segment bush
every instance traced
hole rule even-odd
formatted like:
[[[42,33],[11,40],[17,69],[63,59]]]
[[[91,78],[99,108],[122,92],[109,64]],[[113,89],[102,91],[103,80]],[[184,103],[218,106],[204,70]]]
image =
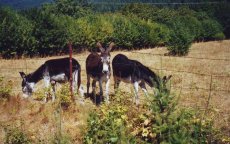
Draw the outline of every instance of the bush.
[[[98,15],[93,15],[86,17],[81,18],[77,20],[77,25],[76,29],[77,29],[76,33],[74,34],[74,38],[75,44],[82,47],[95,48],[96,42],[100,41],[103,43],[108,43],[111,41],[115,42],[117,46],[124,49],[128,49],[139,48],[149,46],[154,46],[165,42],[168,36],[168,29],[164,26],[148,21],[141,20],[136,17],[126,17],[119,14],[96,14]]]
[[[9,144],[27,144],[31,143],[31,141],[28,137],[23,131],[16,127],[17,128],[9,128],[9,127],[5,129],[6,133],[6,135],[4,143]]]
[[[223,34],[221,25],[216,21],[211,19],[206,19],[208,20],[203,20],[202,23],[203,32],[202,35],[203,39],[208,40],[214,40],[219,37],[218,36],[218,35],[221,36],[220,38],[222,37],[223,39],[224,34]]]
[[[60,98],[60,102],[62,106],[69,106],[70,105],[72,101],[71,100],[71,95],[69,85],[69,83],[65,83],[67,84],[62,85],[61,89],[57,92],[57,96]]]
[[[138,114],[139,116],[134,120],[133,125],[133,133],[144,142],[153,143],[202,143],[213,142],[214,138],[212,134],[214,134],[212,120],[202,119],[200,114],[194,110],[188,108],[184,108],[178,107],[178,98],[163,89],[163,84],[158,91],[156,95],[150,95],[148,99],[147,106],[148,110],[147,112]]]
[[[218,40],[224,40],[225,38],[225,37],[224,33],[220,32],[218,33],[217,33],[213,35],[213,39]]]
[[[180,22],[180,18],[173,20],[170,27],[171,32],[170,33],[169,39],[166,45],[167,45],[167,49],[168,49],[170,54],[175,55],[183,55],[187,54],[192,43],[194,39],[194,35],[192,35],[190,30],[186,25],[186,24],[181,21]]]
[[[81,46],[82,47],[88,48],[90,49],[95,48],[97,42],[100,41],[103,43],[110,42],[108,41],[112,39],[111,38],[114,28],[113,30],[112,24],[111,22],[107,20],[108,16],[100,15],[89,15],[91,16],[84,17],[77,20],[77,25],[78,25],[76,29],[79,30],[74,34],[76,35],[75,38],[76,44]]]
[[[127,114],[126,116],[127,108],[123,105],[121,105],[117,103],[116,104],[108,105],[102,105],[100,109],[96,112],[98,113],[92,112],[90,115],[88,120],[87,125],[88,126],[87,131],[84,137],[84,143],[88,144],[99,143],[130,143],[134,142],[134,139],[130,135],[128,131],[127,124],[128,126],[127,119]]]
[[[11,95],[12,89],[12,83],[13,82],[9,81],[5,83],[3,82],[4,78],[2,77],[0,77],[0,98],[5,98],[9,99]]]
[[[195,143],[216,143],[220,142],[218,135],[213,127],[213,111],[208,111],[212,118],[204,116],[203,112],[199,110],[185,107],[185,108],[178,105],[179,98],[174,95],[170,94],[170,91],[165,90],[166,87],[162,84],[159,89],[156,93],[156,95],[150,94],[146,99],[143,104],[136,108],[132,104],[129,99],[131,99],[130,95],[128,94],[125,95],[120,92],[118,92],[114,99],[112,104],[108,105],[103,105],[91,113],[87,123],[87,129],[86,133],[84,137],[84,143],[90,144],[93,143]]]
[[[32,34],[34,28],[34,24],[30,21],[21,15],[14,11],[8,8],[0,8],[0,54],[5,58],[9,58],[16,57],[16,56],[20,57],[24,54],[29,55],[32,53],[35,53],[36,40]]]

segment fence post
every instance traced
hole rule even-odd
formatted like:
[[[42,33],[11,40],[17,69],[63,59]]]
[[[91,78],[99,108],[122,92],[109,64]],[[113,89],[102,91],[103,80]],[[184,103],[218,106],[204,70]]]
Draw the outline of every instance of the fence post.
[[[212,89],[212,80],[213,78],[211,73],[210,83],[209,94],[209,96],[207,101],[207,105],[206,106],[204,115],[206,115],[206,114],[210,101]]]
[[[70,92],[73,103],[75,100],[73,93],[73,85],[71,84],[73,84],[72,69],[72,44],[70,41],[68,45],[69,49],[69,60],[70,64],[69,62],[70,77]]]
[[[163,75],[162,70],[162,55],[160,55],[160,59],[161,69],[160,67],[161,71],[160,69],[160,74]]]

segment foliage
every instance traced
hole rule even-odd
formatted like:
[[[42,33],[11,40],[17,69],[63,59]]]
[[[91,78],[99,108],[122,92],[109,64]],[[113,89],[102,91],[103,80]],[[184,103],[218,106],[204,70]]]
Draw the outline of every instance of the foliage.
[[[9,81],[5,83],[3,80],[5,79],[2,77],[0,77],[0,98],[5,98],[9,99],[11,95],[12,89],[12,81]]]
[[[28,52],[32,53],[36,45],[36,41],[32,34],[34,27],[33,23],[21,15],[20,15],[15,11],[12,10],[8,8],[3,8],[1,9],[0,10],[0,51],[1,55],[5,58],[8,58],[17,56],[21,56],[24,54],[28,54],[29,56]]]
[[[194,38],[194,37],[191,33],[190,29],[185,26],[187,25],[179,20],[181,19],[174,19],[176,20],[172,21],[172,24],[170,28],[171,30],[169,39],[167,43],[167,49],[169,50],[170,54],[175,55],[183,55],[187,54]]]
[[[67,25],[73,21],[71,17],[65,16],[56,16],[47,12],[41,12],[38,18],[38,23],[36,23],[36,27],[34,35],[38,41],[38,53],[41,55],[50,55],[64,53],[67,51],[68,51],[67,44],[70,39],[70,35],[68,29],[71,25],[71,23],[70,26]]]
[[[158,46],[163,45],[167,45],[171,54],[178,55],[183,55],[187,53],[192,42],[196,41],[221,40],[225,38],[225,33],[228,38],[228,25],[229,17],[227,14],[229,5],[207,6],[200,6],[200,8],[180,7],[158,7],[147,4],[142,4],[134,3],[125,5],[120,12],[110,13],[93,13],[92,6],[87,1],[79,0],[56,0],[52,3],[43,5],[41,8],[35,8],[18,12],[8,8],[4,8],[0,7],[0,54],[5,58],[20,57],[24,55],[29,56],[33,56],[38,55],[42,56],[51,55],[60,55],[68,52],[67,43],[72,42],[74,51],[80,51],[84,49],[94,50],[98,41],[107,44],[112,41],[116,43],[117,47],[124,49],[132,49]],[[222,15],[220,11],[226,12]]]
[[[203,112],[195,109],[189,108],[184,108],[178,105],[179,98],[174,95],[170,94],[170,91],[165,91],[165,87],[162,83],[159,90],[156,90],[155,95],[149,95],[146,99],[145,103],[136,109],[129,100],[130,98],[128,94],[123,95],[120,91],[116,94],[112,104],[108,105],[103,105],[95,111],[90,114],[87,125],[87,130],[84,139],[84,143],[195,143],[207,143],[220,142],[221,138],[218,138],[218,133],[213,127],[214,112],[209,111],[210,117],[205,117]],[[227,139],[222,137],[222,140],[222,141]]]
[[[9,144],[27,144],[31,143],[31,141],[28,137],[20,128],[16,127],[12,128],[13,127],[6,127],[5,130],[6,134],[4,143]]]
[[[170,41],[163,43],[167,45],[171,54],[176,55],[182,55],[187,54],[192,41],[215,40],[221,40],[225,38],[225,35],[223,34],[223,30],[220,24],[216,20],[216,19],[206,13],[206,11],[197,11],[190,9],[187,7],[172,8],[166,7],[161,8],[144,4],[131,4],[125,6],[122,10],[122,14],[127,16],[131,15],[135,15],[140,18],[148,21],[150,20],[161,24],[162,25],[166,25],[170,29],[169,40]]]
[[[56,136],[52,139],[52,143],[55,144],[72,144],[73,142],[70,137],[70,136],[62,134],[63,135],[54,135]]]
[[[222,28],[220,24],[216,21],[208,19],[209,20],[203,20],[202,23],[202,29],[203,33],[202,38],[206,40],[213,40],[224,39],[225,37],[222,31]]]
[[[61,105],[68,106],[71,104],[71,95],[69,87],[69,83],[65,83],[67,84],[62,85],[60,90],[58,90],[57,95],[59,97]]]
[[[132,48],[139,48],[145,46],[152,46],[163,43],[167,40],[168,31],[165,27],[152,22],[149,22],[141,20],[136,17],[128,18],[118,13],[116,14],[107,14],[89,15],[91,16],[81,18],[77,20],[76,32],[73,37],[74,44],[81,46],[85,46],[89,48],[95,48],[96,42],[100,41],[103,43],[108,43],[111,41],[115,42],[118,47],[129,49]]]
[[[135,141],[133,137],[129,134],[129,126],[127,114],[126,114],[128,110],[126,106],[121,104],[117,101],[112,104],[108,105],[104,104],[99,107],[101,108],[97,110],[97,113],[94,112],[90,113],[90,115],[88,119],[87,126],[88,126],[87,131],[84,137],[84,143],[90,144],[97,143],[135,143]]]
[[[58,14],[70,16],[74,18],[79,18],[90,14],[91,13],[92,13],[90,6],[87,1],[83,0],[55,0],[55,2],[51,4],[46,4],[48,5],[43,6],[43,8],[51,10],[49,11],[53,13],[55,14]]]
[[[187,108],[178,108],[178,99],[173,95],[168,92],[164,91],[163,86],[155,94],[157,95],[151,95],[148,99],[147,108],[149,108],[149,111],[140,114],[134,121],[134,129],[132,133],[146,142],[153,143],[200,143],[213,142],[212,136],[213,132],[212,121],[208,119],[202,119],[200,114],[194,110]]]

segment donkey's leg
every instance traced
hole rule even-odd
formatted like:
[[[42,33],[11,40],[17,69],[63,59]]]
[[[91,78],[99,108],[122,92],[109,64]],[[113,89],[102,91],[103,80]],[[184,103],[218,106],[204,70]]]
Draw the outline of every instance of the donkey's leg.
[[[96,86],[96,80],[93,80],[92,85],[92,95],[95,101],[95,105],[96,103],[96,90],[95,92]]]
[[[99,81],[100,93],[100,103],[102,101],[103,93],[102,83],[103,83],[101,79]]]
[[[78,94],[79,96],[79,92],[81,97],[80,99],[80,103],[82,103],[83,105],[84,101],[84,92],[82,87],[81,86],[80,80],[81,82],[80,75],[80,70],[76,70],[74,73],[73,78],[73,90],[75,90]],[[74,89],[77,88],[76,90]]]
[[[106,99],[106,103],[109,103],[109,90],[110,80],[109,78],[106,82],[106,93],[105,91]]]
[[[55,90],[56,82],[55,81],[51,81],[52,91],[52,101],[53,103],[55,99],[56,89]]]
[[[79,92],[82,98],[83,100],[84,98],[84,90],[81,84],[81,69],[78,69],[78,74],[76,76],[78,77],[76,83],[77,81],[78,94]]]
[[[93,80],[92,85],[92,93],[94,97],[96,94],[96,80]]]
[[[77,85],[78,78],[77,74],[78,76],[78,70],[77,70],[73,72],[72,77],[73,78],[72,83],[72,89],[75,94],[75,90],[78,90],[76,89]]]
[[[115,95],[117,93],[120,82],[120,80],[118,80],[115,76],[114,78],[114,89]]]
[[[76,96],[75,95],[77,91],[78,93],[78,89],[75,87],[77,87],[78,75],[78,70],[75,70],[72,74],[72,89],[74,102],[76,100]]]
[[[148,96],[148,93],[146,88],[145,83],[146,82],[142,81],[141,82],[139,85],[144,93],[145,93],[145,96]]]
[[[138,86],[139,86],[138,82],[135,82],[133,83],[134,87],[135,101],[136,105],[139,105],[139,101],[138,90]]]
[[[87,98],[89,96],[89,92],[90,82],[90,77],[87,73]]]
[[[48,89],[50,85],[50,78],[49,73],[47,73],[43,76],[44,84],[45,84],[45,88]],[[43,101],[44,101],[45,104],[47,102],[47,98],[49,94],[47,93],[49,92],[45,92],[45,97]]]

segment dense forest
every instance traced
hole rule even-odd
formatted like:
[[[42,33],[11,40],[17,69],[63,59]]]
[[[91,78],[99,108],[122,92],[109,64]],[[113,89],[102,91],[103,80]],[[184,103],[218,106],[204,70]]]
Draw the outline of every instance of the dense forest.
[[[107,5],[108,8],[108,4],[110,5],[109,7],[112,7],[113,4],[117,5],[129,3],[146,3],[163,4],[167,3],[172,4],[178,3],[178,4],[182,3],[183,4],[199,3],[208,2],[216,2],[216,0],[83,0],[91,4],[95,4],[102,6],[102,4],[108,3]],[[36,7],[40,7],[42,4],[54,2],[55,0],[20,0],[1,0],[0,3],[0,5],[10,6],[17,9],[24,9]],[[227,2],[227,0],[220,0],[217,2]]]
[[[63,54],[68,52],[67,43],[71,41],[76,52],[85,49],[94,50],[96,41],[100,41],[105,44],[114,41],[117,47],[124,49],[137,49],[141,48],[159,46],[163,45],[168,47],[170,54],[176,55],[183,55],[188,53],[191,43],[195,41],[221,40],[229,37],[230,13],[230,4],[224,1],[216,3],[212,3],[212,1],[203,2],[199,4],[188,4],[184,5],[180,4],[163,4],[159,5],[149,4],[148,2],[168,3],[171,0],[162,0],[140,1],[144,3],[128,3],[132,0],[122,1],[126,4],[120,4],[119,1],[114,1],[107,5],[106,0],[100,1],[68,0],[55,0],[51,3],[47,3],[40,6],[28,9],[16,10],[4,6],[0,8],[0,53],[3,58],[8,58],[26,56],[37,56],[56,55]],[[186,0],[177,1],[180,3],[186,3]],[[107,6],[107,9],[102,8]],[[197,0],[195,2],[202,2]]]

